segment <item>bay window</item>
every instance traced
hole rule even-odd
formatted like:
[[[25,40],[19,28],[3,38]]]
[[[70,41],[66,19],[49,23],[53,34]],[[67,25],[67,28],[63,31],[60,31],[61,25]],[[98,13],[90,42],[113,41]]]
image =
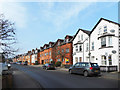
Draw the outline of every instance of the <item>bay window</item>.
[[[108,39],[108,45],[111,46],[112,46],[112,36],[109,36]]]
[[[79,46],[79,51],[82,51],[82,45]]]
[[[101,47],[106,47],[106,37],[102,37],[104,38],[101,38]]]

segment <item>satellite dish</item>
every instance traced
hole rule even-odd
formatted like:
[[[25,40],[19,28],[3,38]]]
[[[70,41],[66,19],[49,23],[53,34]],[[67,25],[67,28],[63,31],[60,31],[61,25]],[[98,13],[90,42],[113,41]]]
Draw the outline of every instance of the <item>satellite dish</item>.
[[[112,50],[112,53],[115,54],[116,52],[116,50]]]
[[[114,33],[116,31],[113,29],[111,29],[110,32]]]

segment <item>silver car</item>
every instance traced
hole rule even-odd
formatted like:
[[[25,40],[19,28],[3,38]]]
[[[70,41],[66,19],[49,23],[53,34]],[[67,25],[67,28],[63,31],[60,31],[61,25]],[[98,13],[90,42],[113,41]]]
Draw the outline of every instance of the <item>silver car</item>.
[[[87,77],[87,76],[92,75],[99,75],[100,73],[100,68],[97,63],[85,62],[79,62],[73,65],[73,66],[69,68],[69,72],[70,74],[75,73],[82,74]]]

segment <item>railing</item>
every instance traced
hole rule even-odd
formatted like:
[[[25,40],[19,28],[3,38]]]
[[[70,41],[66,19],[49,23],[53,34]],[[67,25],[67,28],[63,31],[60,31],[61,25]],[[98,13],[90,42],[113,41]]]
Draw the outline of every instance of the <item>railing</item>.
[[[117,66],[100,66],[100,70],[104,72],[105,71],[110,72],[117,71]]]

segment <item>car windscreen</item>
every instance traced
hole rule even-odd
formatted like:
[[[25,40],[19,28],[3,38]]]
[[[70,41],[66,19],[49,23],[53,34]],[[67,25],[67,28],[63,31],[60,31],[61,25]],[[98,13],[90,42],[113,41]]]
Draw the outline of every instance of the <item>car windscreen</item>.
[[[52,64],[48,64],[52,66],[54,65]]]
[[[91,66],[94,67],[98,67],[98,64],[96,63],[91,63]]]

